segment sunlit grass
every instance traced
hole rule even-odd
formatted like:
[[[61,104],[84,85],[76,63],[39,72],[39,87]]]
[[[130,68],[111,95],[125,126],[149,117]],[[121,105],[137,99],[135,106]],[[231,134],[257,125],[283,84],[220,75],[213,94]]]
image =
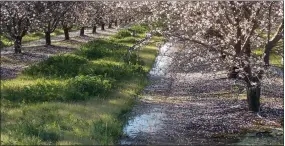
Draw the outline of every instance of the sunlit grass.
[[[269,60],[270,64],[273,65],[283,68],[284,66],[283,61],[282,63],[282,58],[281,54],[278,54],[273,51],[276,49],[280,49],[280,47],[282,47],[282,51],[283,49],[283,47],[281,46],[276,46],[278,47],[273,48],[272,52],[270,53]],[[263,56],[264,50],[265,49],[258,49],[253,51],[256,55],[261,56]]]
[[[0,48],[3,48],[4,47],[13,45],[13,41],[9,40],[8,38],[1,35],[0,34],[1,42],[2,42],[2,46],[0,46]]]
[[[138,86],[127,86],[114,92],[112,98],[107,100],[93,99],[87,101],[75,103],[69,103],[51,102],[25,105],[14,109],[10,108],[8,112],[5,112],[4,118],[4,122],[2,121],[2,126],[7,128],[16,126],[14,122],[18,123],[20,121],[26,123],[21,126],[32,126],[37,129],[41,129],[45,132],[45,128],[50,129],[50,133],[58,134],[59,139],[56,143],[68,141],[72,143],[85,144],[113,144],[121,132],[123,121],[118,120],[118,116],[124,111],[129,110],[134,101],[133,95],[140,85],[136,83],[139,79],[134,79],[124,82],[124,85],[134,84]],[[110,140],[104,139],[105,136],[102,137],[102,131],[95,131],[91,128],[95,126],[100,127],[106,127],[105,124],[107,124],[107,131],[103,128],[103,132],[107,132],[107,136]],[[9,139],[13,139],[24,138],[18,134],[17,131],[13,131],[13,135],[9,135]],[[30,137],[29,134],[33,134],[27,129],[22,129],[25,136],[23,137]],[[118,135],[112,136],[113,133],[108,133],[108,126],[111,128],[110,131],[117,131]],[[39,144],[47,143],[38,138]],[[29,123],[31,119],[34,124],[30,125],[24,125]],[[14,144],[22,144],[21,142],[17,143]],[[68,138],[73,137],[72,140]]]
[[[132,65],[126,66],[127,65],[120,55],[114,55],[119,52],[115,52],[111,51],[105,56],[99,58],[90,56],[86,65],[77,66],[80,68],[87,68],[93,67],[97,74],[90,72],[89,76],[93,77],[99,75],[106,76],[105,72],[98,72],[100,68],[96,68],[96,65],[102,65],[106,67],[108,71],[112,71],[107,67],[120,66],[129,71],[126,74],[118,75],[114,84],[114,88],[104,95],[97,96],[75,101],[71,100],[67,100],[59,101],[55,100],[59,94],[66,92],[65,88],[68,86],[69,80],[74,79],[73,76],[62,77],[58,76],[55,77],[50,75],[34,76],[22,74],[15,79],[2,81],[1,88],[2,95],[7,94],[6,89],[19,92],[23,87],[36,92],[30,92],[39,94],[32,97],[42,98],[41,96],[45,97],[46,101],[42,102],[36,99],[27,102],[22,100],[12,100],[1,97],[1,138],[2,144],[9,144],[40,145],[45,144],[70,145],[79,144],[83,145],[116,144],[119,137],[122,133],[123,126],[126,121],[124,114],[131,109],[135,102],[135,98],[145,86],[148,82],[145,72],[138,71],[133,69]],[[145,71],[149,71],[153,63],[157,53],[155,40],[151,40],[151,42],[142,48],[139,54],[140,58],[146,63],[142,66]],[[87,83],[78,80],[77,84],[89,87]],[[38,90],[37,84],[41,84],[45,90]],[[126,39],[126,44],[132,44],[131,39]],[[103,44],[98,46],[114,47],[111,45]],[[18,95],[21,96],[27,96],[27,99],[30,99],[29,94]],[[87,49],[93,48],[96,43],[92,44]],[[110,78],[114,77],[112,73],[106,77]],[[156,38],[156,41],[160,41],[163,38]],[[58,94],[51,94],[55,90]],[[60,70],[61,68],[53,68],[52,69]],[[81,57],[86,57],[83,53]],[[126,47],[117,49],[126,49]],[[79,72],[81,75],[85,72]],[[46,87],[44,85],[53,85]],[[101,41],[108,44],[108,42]],[[58,62],[57,58],[55,61]]]

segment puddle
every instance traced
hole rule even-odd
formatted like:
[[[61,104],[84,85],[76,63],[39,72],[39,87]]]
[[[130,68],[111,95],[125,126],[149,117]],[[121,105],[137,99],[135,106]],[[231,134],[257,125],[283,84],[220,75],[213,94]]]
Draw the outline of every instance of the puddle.
[[[136,134],[143,132],[143,133],[154,134],[159,130],[163,128],[162,127],[163,123],[159,120],[165,116],[165,114],[163,113],[151,113],[149,114],[144,114],[136,117],[131,121],[129,123],[124,129],[124,133],[129,136],[129,137],[134,138],[138,135]]]
[[[172,63],[173,62],[173,58],[171,57],[175,56],[172,54],[175,53],[177,50],[177,48],[170,43],[165,43],[159,50],[159,54],[156,58],[155,63],[153,67],[150,72],[150,75],[153,76],[165,77],[168,72],[169,67]]]
[[[121,140],[120,143],[121,144],[126,144],[131,143],[130,140],[141,136],[145,134],[148,135],[154,135],[160,132],[158,131],[161,130],[164,124],[163,123],[162,119],[167,116],[166,115],[166,114],[162,112],[158,112],[159,109],[155,108],[148,113],[146,113],[139,115],[136,116],[130,120],[128,122],[125,126],[123,130],[123,132],[126,138]]]
[[[276,136],[268,136],[264,133],[249,135],[226,137],[210,137],[210,135],[220,131],[229,131],[238,130],[240,124],[243,124],[242,118],[236,118],[233,116],[244,114],[244,111],[229,111],[223,107],[226,106],[232,106],[237,104],[228,103],[227,105],[223,100],[206,99],[192,98],[183,103],[174,103],[180,99],[176,94],[171,103],[155,102],[158,98],[168,98],[172,94],[162,95],[160,92],[166,93],[176,91],[176,90],[192,84],[181,84],[186,81],[189,82],[196,78],[195,83],[200,81],[207,75],[201,74],[192,74],[192,76],[177,76],[184,82],[177,84],[180,85],[172,89],[173,81],[173,73],[176,77],[177,74],[171,70],[173,64],[174,58],[179,49],[170,43],[167,43],[159,49],[159,54],[156,59],[154,66],[150,72],[150,76],[152,80],[152,84],[145,88],[141,99],[140,97],[141,103],[133,108],[131,113],[132,117],[124,127],[123,130],[124,135],[119,142],[120,145],[179,145],[177,144],[186,145],[218,145],[263,145],[273,144],[277,145],[280,140],[276,139]],[[191,97],[188,92],[186,97]],[[239,108],[237,105],[231,108]],[[194,97],[196,95],[190,94]],[[202,89],[205,86],[201,86]]]
[[[157,56],[157,61],[154,66],[154,68],[150,71],[150,75],[155,76],[165,76],[167,72],[167,70],[172,61],[172,58],[171,58],[167,56]]]
[[[157,137],[161,131],[164,127],[163,119],[166,119],[166,114],[163,112],[161,107],[159,108],[152,108],[148,107],[148,108],[138,110],[136,109],[133,110],[134,117],[130,120],[128,122],[123,129],[124,137],[120,140],[120,144],[134,144],[139,141],[137,140],[143,140],[145,144],[146,143],[148,143],[144,140],[148,140],[151,137]],[[157,79],[161,82],[155,82],[154,85],[149,87],[150,89],[148,90],[155,90],[157,93],[159,89],[163,90],[168,88],[168,82],[166,83],[161,79],[166,77],[169,72],[170,65],[172,64],[173,60],[173,55],[177,50],[177,48],[170,43],[166,43],[159,49],[159,53],[151,70],[149,74],[150,74],[151,77],[158,77]],[[153,98],[153,96],[148,96],[148,98]],[[135,113],[138,112],[140,113]]]

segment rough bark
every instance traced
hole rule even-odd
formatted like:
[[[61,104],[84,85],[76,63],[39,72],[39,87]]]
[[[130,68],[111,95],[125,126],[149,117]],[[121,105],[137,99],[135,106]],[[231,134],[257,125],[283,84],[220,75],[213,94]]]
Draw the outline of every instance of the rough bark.
[[[46,45],[51,45],[51,38],[50,34],[52,34],[48,31],[46,32],[45,33]]]
[[[84,33],[85,27],[81,27],[80,32],[80,36],[84,36]]]
[[[69,29],[67,28],[62,29],[64,30],[65,40],[69,40],[70,39],[69,34]]]
[[[117,26],[118,26],[118,23],[117,18],[114,22],[114,25]]]
[[[237,79],[238,78],[238,74],[239,72],[235,70],[239,69],[235,66],[234,66],[229,69],[228,78],[233,79]]]
[[[0,39],[0,47],[2,48],[4,45],[2,41]]]
[[[105,27],[104,29],[105,25],[103,22],[101,25],[101,30],[105,30]]]
[[[112,22],[109,22],[108,27],[108,28],[112,28]]]
[[[98,26],[94,25],[92,31],[93,34],[97,33],[96,32],[97,27]]]
[[[272,43],[268,43],[267,45],[266,43],[264,54],[265,54],[264,57],[264,61],[265,65],[269,65],[269,61],[270,51],[272,50],[273,46],[273,44]]]
[[[20,36],[16,36],[14,44],[15,53],[18,54],[16,53],[21,53],[21,47],[22,37]]]
[[[250,41],[249,39],[248,43],[245,44],[245,48],[244,49],[245,53],[248,58],[251,56],[251,50]]]
[[[234,47],[235,49],[236,56],[240,56],[241,54],[240,55],[241,51],[241,34],[242,36],[241,31],[241,29],[238,25],[237,30],[236,39],[238,40]]]
[[[247,99],[249,110],[255,112],[259,112],[260,108],[260,97],[261,87],[259,86],[248,86],[247,89]]]

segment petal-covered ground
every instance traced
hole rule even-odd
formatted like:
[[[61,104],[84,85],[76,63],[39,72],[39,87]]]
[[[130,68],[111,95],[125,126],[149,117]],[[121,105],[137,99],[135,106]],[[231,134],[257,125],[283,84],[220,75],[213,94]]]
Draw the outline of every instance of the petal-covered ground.
[[[121,144],[173,144],[201,145],[232,144],[273,144],[271,145],[283,144],[283,111],[284,107],[283,102],[283,77],[272,77],[265,80],[262,90],[261,103],[261,111],[258,115],[248,111],[244,86],[238,82],[234,86],[234,81],[225,79],[226,73],[224,70],[216,71],[209,65],[205,62],[196,66],[190,66],[189,63],[196,63],[191,60],[187,61],[186,56],[191,58],[191,53],[189,56],[189,51],[180,49],[178,45],[167,43],[160,49],[160,53],[156,60],[156,63],[150,73],[150,78],[153,82],[144,91],[137,104],[131,113],[131,117],[124,129],[125,134],[120,141]]]
[[[23,44],[22,49],[23,54],[14,54],[14,50],[13,46],[4,48],[1,49],[1,80],[10,79],[14,78],[26,67],[34,63],[39,62],[44,59],[48,58],[49,56],[64,53],[72,52],[82,44],[94,39],[107,37],[114,34],[118,32],[118,28],[114,29],[106,29],[104,32],[98,29],[96,34],[92,34],[92,29],[85,29],[85,36],[79,36],[79,31],[74,31],[70,32],[70,40],[64,40],[64,35],[59,35],[51,38],[52,44],[51,46],[45,46],[45,39],[42,39],[26,43]]]

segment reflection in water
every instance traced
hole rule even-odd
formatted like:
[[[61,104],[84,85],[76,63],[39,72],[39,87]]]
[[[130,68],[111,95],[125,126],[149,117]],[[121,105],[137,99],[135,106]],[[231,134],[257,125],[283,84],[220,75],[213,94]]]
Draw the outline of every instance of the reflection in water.
[[[173,47],[171,43],[166,43],[161,47],[159,51],[159,55],[156,58],[155,63],[153,67],[150,72],[151,77],[152,76],[165,77],[168,72],[169,67],[171,64],[173,60],[173,53],[174,53],[178,50],[174,47]]]
[[[161,120],[166,115],[163,113],[155,113],[155,112],[153,113],[143,114],[135,117],[133,120],[129,121],[128,125],[123,130],[126,135],[131,138],[135,138],[139,133],[144,132],[142,133],[154,134],[161,129],[162,129],[163,123]]]
[[[222,132],[227,128],[235,130],[235,125],[244,123],[238,123],[240,118],[232,118],[237,115],[231,111],[229,112],[224,109],[223,105],[228,106],[232,106],[231,109],[239,107],[231,103],[227,104],[223,101],[210,99],[208,100],[185,100],[187,104],[174,103],[176,101],[180,101],[176,97],[172,99],[174,104],[156,104],[155,100],[159,98],[156,94],[147,94],[151,92],[157,93],[170,91],[173,93],[179,88],[181,88],[181,84],[175,88],[171,90],[171,79],[173,79],[171,75],[171,66],[174,60],[175,54],[178,50],[175,45],[171,45],[170,43],[166,43],[160,50],[159,54],[151,71],[150,75],[155,82],[144,89],[143,101],[139,106],[134,108],[132,112],[133,117],[123,128],[124,135],[120,141],[120,145],[137,145],[156,144],[163,145],[170,144],[175,145],[179,144],[196,145],[263,145],[278,145],[284,143],[283,136],[283,129],[270,132],[249,133],[242,135],[237,135],[233,134],[210,137],[215,132]],[[178,82],[193,81],[194,85],[203,89],[204,86],[197,85],[197,83],[201,82],[207,74],[193,73],[188,77],[182,74],[175,73],[175,81]],[[223,116],[228,116],[229,121],[224,122]],[[209,86],[207,82],[202,84]],[[171,98],[168,95],[163,97]],[[207,77],[206,81],[211,77]],[[227,123],[229,127],[225,127]],[[189,99],[193,98],[189,96]],[[230,123],[232,120],[233,124]],[[237,120],[238,122],[233,121]]]
[[[140,111],[141,114],[136,115],[133,119],[128,121],[123,130],[125,136],[126,137],[120,140],[120,144],[126,145],[127,144],[133,144],[136,143],[131,140],[139,137],[143,137],[143,135],[151,135],[155,136],[156,133],[156,136],[159,132],[159,131],[163,129],[163,125],[162,119],[166,119],[166,114],[160,111],[163,109],[153,108],[152,107],[151,111],[147,111],[150,109],[143,110],[145,111]],[[165,43],[159,50],[159,54],[156,59],[153,67],[151,71],[150,70],[150,75],[153,77],[166,77],[168,72],[169,66],[171,65],[172,61],[173,54],[176,50],[177,49],[171,45],[173,44],[169,43]],[[155,86],[151,87],[155,89]],[[149,97],[152,98],[154,97]]]
[[[154,108],[150,111],[146,113],[138,115],[134,117],[130,120],[128,122],[125,126],[123,130],[123,132],[125,136],[126,137],[120,140],[120,144],[125,145],[133,144],[132,138],[133,139],[135,139],[144,135],[152,135],[154,136],[158,134],[163,128],[164,124],[162,120],[163,119],[166,117],[166,114],[160,111],[157,111],[160,109],[156,108]]]

